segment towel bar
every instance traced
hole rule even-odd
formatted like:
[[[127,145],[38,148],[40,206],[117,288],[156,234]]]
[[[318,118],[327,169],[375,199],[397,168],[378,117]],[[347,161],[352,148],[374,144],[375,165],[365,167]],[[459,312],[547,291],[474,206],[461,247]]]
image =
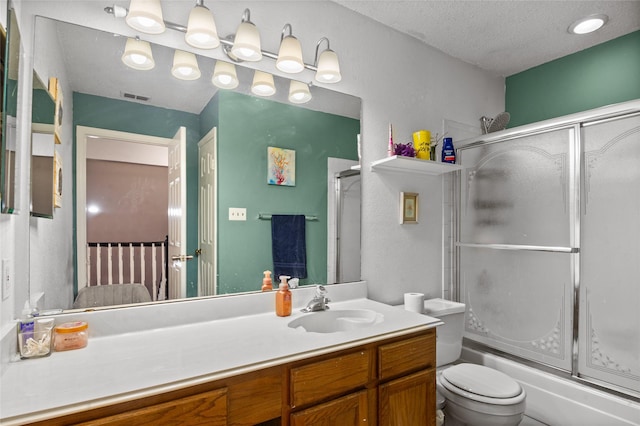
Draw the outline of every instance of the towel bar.
[[[258,219],[265,220],[271,220],[273,214],[271,213],[259,213],[258,215]],[[310,221],[316,221],[318,220],[318,216],[316,215],[305,215],[305,220]]]

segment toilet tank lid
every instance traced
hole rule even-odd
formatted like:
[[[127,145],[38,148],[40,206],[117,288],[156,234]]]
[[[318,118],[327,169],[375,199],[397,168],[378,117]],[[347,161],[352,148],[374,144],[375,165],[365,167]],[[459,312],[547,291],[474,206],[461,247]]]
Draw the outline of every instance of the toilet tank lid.
[[[462,313],[465,311],[465,304],[451,301],[440,298],[433,299],[429,299],[424,301],[424,314],[435,317],[438,317],[449,314]]]
[[[501,372],[485,366],[468,363],[461,363],[453,366],[442,371],[442,377],[457,388],[469,393],[485,397],[501,399],[513,398],[522,394],[522,388],[514,379]]]

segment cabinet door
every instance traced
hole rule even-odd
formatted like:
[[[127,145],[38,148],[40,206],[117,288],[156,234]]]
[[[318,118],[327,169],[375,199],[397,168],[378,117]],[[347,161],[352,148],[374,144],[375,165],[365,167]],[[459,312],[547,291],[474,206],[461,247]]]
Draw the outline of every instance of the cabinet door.
[[[383,384],[379,386],[379,426],[396,426],[405,425],[409,426],[418,425],[435,426],[435,401],[436,397],[435,380],[435,369],[430,369]]]
[[[227,426],[227,389],[224,388],[183,398],[173,401],[133,410],[112,416],[79,424],[77,425],[96,426],[102,425],[117,426],[140,426],[144,425],[165,426],[174,426],[185,425],[194,426],[198,425],[217,426]]]
[[[297,413],[291,414],[291,426],[334,426],[338,425],[343,426],[366,426],[370,424],[368,420],[368,402],[367,391],[363,390],[329,402],[315,406]]]

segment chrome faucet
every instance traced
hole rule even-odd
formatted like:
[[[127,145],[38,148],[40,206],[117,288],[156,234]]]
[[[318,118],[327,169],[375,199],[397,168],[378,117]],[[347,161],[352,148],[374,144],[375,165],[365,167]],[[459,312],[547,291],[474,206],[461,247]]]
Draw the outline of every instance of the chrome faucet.
[[[329,306],[327,304],[331,300],[324,295],[328,292],[325,287],[319,284],[316,288],[316,292],[312,300],[308,302],[307,306],[300,311],[305,312],[324,311],[329,309]]]

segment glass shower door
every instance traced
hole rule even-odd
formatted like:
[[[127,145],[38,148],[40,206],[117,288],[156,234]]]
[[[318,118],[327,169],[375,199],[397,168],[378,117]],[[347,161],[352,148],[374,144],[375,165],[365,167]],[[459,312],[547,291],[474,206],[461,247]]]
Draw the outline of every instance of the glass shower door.
[[[467,306],[464,337],[503,351],[568,370],[572,367],[573,309],[577,239],[573,226],[577,218],[576,182],[577,178],[575,154],[577,149],[576,126],[472,145],[459,150],[459,157],[464,169],[461,175],[458,237],[457,241],[460,298]]]
[[[636,392],[640,391],[640,115],[625,118],[586,124],[583,130],[584,148],[584,164],[581,219],[582,231],[580,306],[579,372],[582,377],[605,381]]]

